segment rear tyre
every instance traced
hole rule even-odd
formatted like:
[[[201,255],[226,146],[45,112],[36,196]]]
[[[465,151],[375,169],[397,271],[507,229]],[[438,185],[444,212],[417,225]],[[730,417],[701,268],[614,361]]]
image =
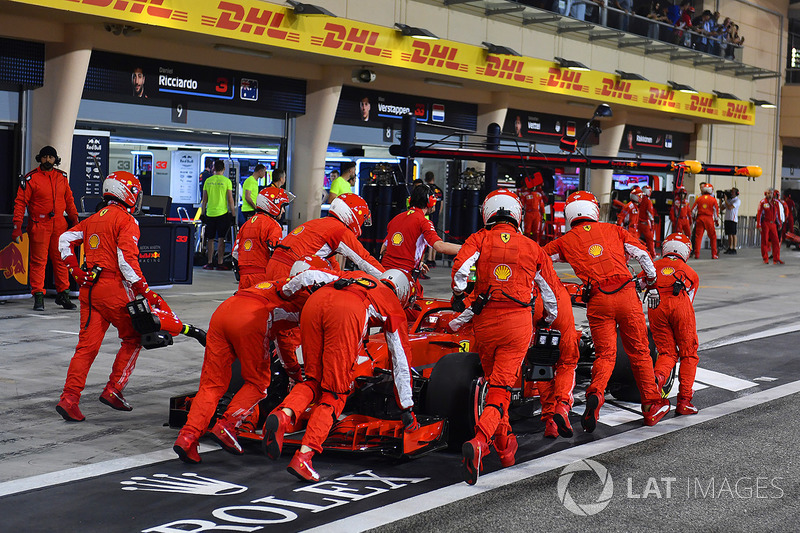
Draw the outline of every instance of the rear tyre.
[[[641,403],[641,396],[632,372],[630,361],[623,347],[621,337],[618,331],[617,336],[617,354],[615,367],[608,384],[607,389],[617,400],[635,403]],[[657,357],[657,353],[652,335],[648,327],[648,341],[651,358],[654,364]]]
[[[447,418],[449,425],[448,447],[452,450],[460,450],[464,442],[474,437],[474,395],[475,381],[483,374],[478,353],[459,353],[446,354],[434,366],[426,388],[425,403],[427,414]]]

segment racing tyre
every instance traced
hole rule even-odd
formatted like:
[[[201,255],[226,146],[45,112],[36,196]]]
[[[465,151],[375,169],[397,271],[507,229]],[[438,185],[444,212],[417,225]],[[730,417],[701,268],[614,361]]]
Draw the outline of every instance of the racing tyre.
[[[637,403],[641,403],[641,397],[632,372],[629,359],[623,347],[619,332],[617,335],[617,354],[615,367],[609,382],[607,389],[617,400]],[[657,357],[657,353],[652,335],[648,327],[648,338],[651,357],[654,363]],[[674,367],[663,389],[669,392],[674,381],[675,373]]]
[[[460,450],[464,442],[474,437],[474,390],[476,381],[483,374],[478,353],[463,353],[459,352],[445,355],[434,366],[426,388],[425,402],[427,414],[448,418],[449,426],[448,447],[452,450]]]

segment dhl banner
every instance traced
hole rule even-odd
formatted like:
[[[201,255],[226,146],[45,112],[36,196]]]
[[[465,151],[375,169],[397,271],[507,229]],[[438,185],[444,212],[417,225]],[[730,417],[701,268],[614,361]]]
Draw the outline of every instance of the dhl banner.
[[[569,96],[739,124],[755,124],[755,104],[741,101],[720,99],[707,93],[690,94],[674,91],[666,85],[638,80],[620,80],[616,75],[594,71],[574,71],[560,68],[553,62],[534,58],[491,55],[482,47],[445,40],[419,40],[404,36],[394,29],[362,22],[323,16],[298,16],[289,8],[254,0],[10,0],[15,2],[75,12],[142,25],[148,25],[213,35],[229,39],[351,59],[360,63],[386,65]]]

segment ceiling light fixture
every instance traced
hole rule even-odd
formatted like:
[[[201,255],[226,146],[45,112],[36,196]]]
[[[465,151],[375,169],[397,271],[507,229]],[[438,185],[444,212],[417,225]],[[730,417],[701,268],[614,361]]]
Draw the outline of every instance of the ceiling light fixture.
[[[241,47],[227,45],[221,44],[214,44],[213,48],[218,51],[254,56],[263,58],[267,59],[271,58],[273,54],[271,52],[264,50],[259,50]]]
[[[555,62],[558,63],[561,68],[565,68],[570,70],[581,71],[588,71],[592,69],[583,64],[579,62],[558,57],[555,57]]]
[[[424,28],[414,27],[404,24],[399,23],[395,23],[395,27],[405,36],[412,37],[418,39],[439,39],[439,37]]]
[[[768,101],[754,98],[750,98],[750,101],[757,106],[764,108],[775,108],[778,107],[774,104]]]
[[[667,81],[668,85],[670,86],[672,90],[689,94],[696,94],[699,92],[690,86],[672,81]]]
[[[615,71],[621,80],[630,80],[649,81],[648,79],[637,73],[627,72],[619,70],[615,70]]]
[[[483,41],[482,44],[486,47],[488,54],[502,55],[521,56],[521,54],[510,48],[502,45],[496,45],[492,43]]]
[[[740,100],[737,96],[730,93],[723,92],[715,90],[712,90],[712,91],[718,99],[719,98],[723,99]]]
[[[324,8],[311,4],[302,3],[294,0],[287,0],[287,2],[292,8],[296,15],[322,15],[336,17],[333,13]]]

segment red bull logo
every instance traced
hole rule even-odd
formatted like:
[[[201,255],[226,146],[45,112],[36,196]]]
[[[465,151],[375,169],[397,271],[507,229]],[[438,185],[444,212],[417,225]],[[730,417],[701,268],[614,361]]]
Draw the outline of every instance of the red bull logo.
[[[23,234],[21,243],[11,242],[0,251],[0,271],[5,279],[9,279],[14,278],[19,284],[23,285],[27,284],[28,278],[27,272],[29,240],[27,234]]]

